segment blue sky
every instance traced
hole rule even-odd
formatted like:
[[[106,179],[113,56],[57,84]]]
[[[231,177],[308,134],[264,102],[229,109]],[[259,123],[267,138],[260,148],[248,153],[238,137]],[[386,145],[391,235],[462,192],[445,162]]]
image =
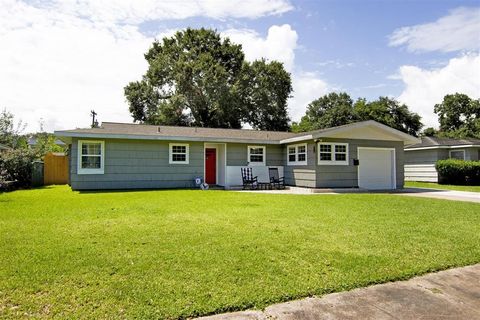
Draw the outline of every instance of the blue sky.
[[[153,40],[187,27],[206,27],[218,30],[222,35],[242,44],[249,60],[264,57],[281,61],[292,75],[294,91],[289,103],[289,112],[294,121],[303,115],[308,102],[331,91],[346,91],[354,98],[363,97],[374,99],[381,95],[394,96],[422,115],[427,126],[438,125],[432,108],[446,93],[463,92],[475,98],[480,98],[480,1],[309,1],[263,0],[225,1],[216,0],[152,1],[79,0],[75,1],[26,1],[0,0],[0,71],[0,107],[6,108],[28,123],[28,131],[38,131],[40,118],[47,130],[89,126],[89,110],[94,108],[102,121],[132,122],[123,94],[123,85],[140,78],[147,68],[143,55]]]

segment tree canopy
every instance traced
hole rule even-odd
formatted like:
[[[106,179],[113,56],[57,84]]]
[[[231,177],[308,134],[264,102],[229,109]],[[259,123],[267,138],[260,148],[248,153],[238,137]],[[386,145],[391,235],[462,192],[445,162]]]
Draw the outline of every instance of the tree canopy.
[[[472,99],[464,94],[457,93],[453,94],[445,95],[442,103],[434,105],[434,111],[438,116],[440,127],[438,135],[456,138],[462,138],[473,137],[480,138],[480,99]]]
[[[275,130],[284,130],[288,127],[287,100],[292,90],[290,74],[285,71],[282,64],[274,61],[269,63],[262,59],[251,63],[246,62],[241,45],[234,44],[227,38],[222,39],[216,31],[205,29],[192,29],[188,28],[160,41],[155,41],[145,56],[149,66],[141,81],[131,82],[125,88],[125,95],[128,102],[130,112],[135,121],[153,124],[232,128],[240,128],[243,122],[249,123],[253,128]]]
[[[410,111],[406,105],[387,97],[380,97],[377,100],[369,102],[365,99],[359,99],[354,103],[350,96],[346,92],[340,93],[330,93],[319,98],[313,101],[309,104],[305,115],[298,124],[294,123],[292,127],[294,131],[308,131],[342,125],[358,121],[374,120],[409,134],[417,135],[422,126],[421,119],[419,115]]]
[[[18,146],[20,142],[21,134],[24,130],[27,125],[20,120],[15,124],[14,115],[6,109],[3,109],[0,113],[0,143],[8,146],[14,148]]]

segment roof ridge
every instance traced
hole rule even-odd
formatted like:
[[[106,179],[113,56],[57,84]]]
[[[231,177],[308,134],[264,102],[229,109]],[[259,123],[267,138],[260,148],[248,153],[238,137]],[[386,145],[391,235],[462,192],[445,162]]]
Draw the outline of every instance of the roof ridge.
[[[230,130],[243,131],[260,132],[269,133],[298,134],[298,133],[287,131],[282,131],[262,130],[246,128],[214,128],[210,127],[188,126],[183,126],[161,125],[156,125],[137,123],[130,123],[114,122],[110,122],[106,121],[101,123],[103,127],[103,124],[108,124],[129,125],[137,126],[139,125],[144,126],[159,127],[180,128],[206,129],[211,130]]]

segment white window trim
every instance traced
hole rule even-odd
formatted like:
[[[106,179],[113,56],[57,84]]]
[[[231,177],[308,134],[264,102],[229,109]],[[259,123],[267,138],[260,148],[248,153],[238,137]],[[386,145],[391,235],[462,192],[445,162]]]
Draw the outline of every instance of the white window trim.
[[[265,166],[266,164],[266,147],[264,146],[253,145],[251,146],[247,146],[247,161],[249,166]],[[263,150],[263,162],[250,162],[250,155],[251,157],[250,150],[252,148],[259,148]]]
[[[317,157],[318,165],[348,165],[349,163],[349,144],[347,143],[326,142],[325,142],[318,142],[317,145]],[[346,146],[346,160],[344,161],[335,161],[335,145],[339,145]],[[320,145],[330,145],[331,147],[331,156],[332,160],[320,160]]]
[[[170,143],[169,146],[169,164],[189,164],[189,144],[181,143]],[[186,148],[186,157],[185,161],[173,161],[173,146],[185,146]]]
[[[451,153],[454,152],[462,152],[463,154],[463,160],[465,160],[465,150],[449,150],[449,158],[454,159],[458,159],[456,158],[452,158]]]
[[[308,154],[307,143],[300,143],[302,144],[287,145],[287,165],[298,166],[303,166],[307,165]],[[306,147],[305,148],[305,160],[303,161],[298,161],[298,154],[299,156],[298,148],[302,146]],[[290,161],[289,158],[290,154],[289,152],[289,148],[291,148],[294,147],[295,149],[295,161]]]
[[[77,151],[77,174],[81,175],[84,174],[104,174],[104,170],[105,148],[105,142],[100,140],[78,140],[77,145],[78,146]],[[100,160],[101,158],[100,164],[101,168],[83,168],[81,167],[82,161],[82,145],[85,143],[100,143],[101,145],[101,151]]]

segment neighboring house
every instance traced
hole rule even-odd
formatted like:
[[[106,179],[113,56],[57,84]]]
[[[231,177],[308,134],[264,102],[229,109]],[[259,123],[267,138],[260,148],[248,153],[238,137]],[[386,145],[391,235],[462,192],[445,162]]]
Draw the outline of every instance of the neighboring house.
[[[438,174],[435,168],[435,163],[439,160],[451,158],[466,160],[472,160],[476,161],[480,159],[480,139],[457,139],[433,137],[422,137],[420,143],[405,147],[405,180],[415,181],[438,182]]]
[[[39,140],[35,137],[30,137],[27,142],[28,146],[31,147],[35,147],[37,145],[38,141]],[[56,139],[55,142],[56,145],[61,147],[65,147],[66,145],[62,140],[58,139]]]
[[[180,188],[193,187],[195,177],[204,178],[207,183],[227,187],[242,185],[240,168],[250,166],[260,182],[268,182],[268,167],[278,167],[288,185],[316,188],[337,187],[358,187],[370,189],[393,189],[403,187],[404,145],[418,143],[419,139],[374,121],[365,121],[338,127],[302,133],[278,132],[236,129],[221,129],[113,123],[105,122],[99,128],[79,129],[54,132],[57,136],[70,145],[70,182],[72,189]]]

